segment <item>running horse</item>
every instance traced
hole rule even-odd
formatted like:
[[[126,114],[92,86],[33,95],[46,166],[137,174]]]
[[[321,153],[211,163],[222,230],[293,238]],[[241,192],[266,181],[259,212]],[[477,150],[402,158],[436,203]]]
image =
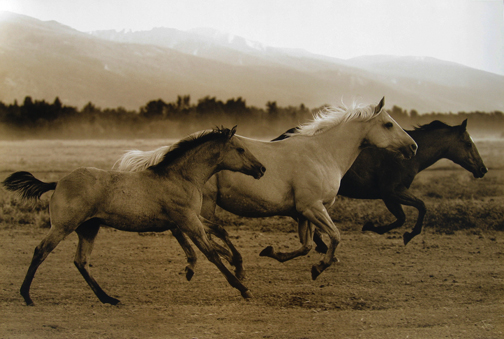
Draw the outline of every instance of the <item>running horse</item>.
[[[390,152],[372,147],[362,151],[350,169],[342,178],[338,194],[346,197],[360,199],[382,199],[390,212],[396,217],[396,221],[384,226],[374,226],[373,222],[366,222],[361,231],[370,231],[381,234],[403,226],[406,220],[402,205],[412,206],[418,210],[418,217],[412,232],[404,232],[403,239],[405,245],[421,232],[424,218],[426,211],[425,203],[408,191],[416,175],[421,171],[429,167],[441,159],[449,159],[473,174],[474,178],[482,178],[488,171],[471,137],[467,131],[467,119],[457,126],[450,126],[438,120],[433,121],[406,132],[416,141],[419,147],[416,156],[410,159],[400,159]],[[323,253],[328,250],[317,231],[313,238],[317,245],[316,249]],[[297,127],[289,130],[274,140],[282,140],[297,132]]]
[[[372,222],[366,223],[363,227],[363,231],[371,231],[382,234],[405,224],[405,214],[401,205],[412,206],[418,210],[418,217],[412,232],[405,232],[403,238],[405,246],[413,238],[421,232],[426,209],[424,202],[412,194],[408,190],[416,175],[439,160],[444,158],[452,161],[472,173],[475,178],[482,178],[488,171],[480,155],[476,146],[467,131],[467,119],[457,126],[450,126],[437,120],[407,132],[420,146],[416,156],[410,159],[397,159],[388,152],[377,149],[368,149],[362,152],[348,172],[343,178],[338,194],[346,197],[362,199],[382,199],[390,212],[396,217],[396,221],[388,225],[380,226],[374,226]]]
[[[23,198],[38,198],[47,191],[54,190],[49,204],[51,223],[50,231],[37,247],[20,291],[27,305],[34,305],[30,295],[30,287],[37,269],[50,253],[66,236],[75,231],[79,238],[74,263],[88,284],[102,303],[116,304],[120,301],[106,294],[90,274],[88,260],[97,234],[101,225],[106,225],[120,230],[136,232],[153,231],[158,232],[177,228],[189,237],[211,262],[215,264],[228,280],[229,284],[239,290],[244,298],[251,297],[250,291],[227,268],[221,261],[218,253],[209,240],[199,216],[202,202],[202,188],[209,178],[221,170],[238,171],[258,179],[264,175],[265,168],[248,149],[244,142],[234,135],[236,130],[220,128],[190,136],[180,141],[163,155],[160,162],[140,172],[129,172],[107,171],[94,168],[80,168],[67,175],[57,182],[45,183],[37,179],[27,172],[15,172],[2,183],[8,190],[21,192]],[[184,248],[189,244],[181,243]]]
[[[319,112],[312,121],[300,127],[298,131],[285,140],[274,142],[261,141],[243,137],[238,137],[253,154],[261,158],[268,170],[262,180],[254,181],[245,176],[226,171],[219,172],[208,181],[204,188],[204,199],[201,213],[204,218],[215,220],[215,209],[217,205],[228,211],[238,215],[249,217],[267,217],[277,215],[289,216],[297,220],[302,247],[290,253],[276,252],[271,246],[264,249],[260,254],[284,261],[306,254],[311,250],[313,230],[310,223],[330,238],[329,249],[321,261],[312,267],[312,279],[314,279],[334,262],[335,250],[341,239],[340,233],[326,210],[334,203],[339,187],[341,179],[363,149],[372,146],[383,148],[399,152],[409,159],[416,153],[417,146],[413,139],[397,124],[383,108],[384,98],[376,105],[355,105],[351,107],[328,108]],[[117,169],[134,171],[142,169],[155,163],[157,158],[156,154],[166,151],[161,148],[147,153],[138,151],[125,153],[117,162]],[[229,247],[233,245],[227,239],[223,239]],[[234,258],[237,263],[242,258]]]

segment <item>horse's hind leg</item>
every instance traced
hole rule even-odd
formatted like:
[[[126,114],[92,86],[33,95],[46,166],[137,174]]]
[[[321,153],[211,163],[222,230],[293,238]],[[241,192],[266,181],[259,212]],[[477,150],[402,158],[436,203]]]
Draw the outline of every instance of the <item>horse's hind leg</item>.
[[[185,269],[186,273],[186,278],[189,282],[194,274],[194,270],[197,260],[197,256],[191,245],[183,233],[177,227],[171,230],[173,235],[176,239],[184,251],[186,255],[187,259],[187,265]]]
[[[415,199],[414,204],[411,205],[416,208],[417,208],[418,212],[418,216],[417,221],[411,233],[406,231],[403,235],[404,246],[405,245],[407,245],[412,238],[421,233],[423,224],[424,217],[426,213],[426,208],[424,202],[419,199]]]
[[[74,259],[74,263],[77,268],[95,294],[102,303],[106,303],[114,305],[118,304],[120,302],[118,299],[111,297],[104,292],[93,277],[89,274],[89,265],[88,260],[93,248],[94,241],[101,225],[95,220],[89,220],[78,227],[76,231],[79,237],[79,241]]]
[[[65,238],[68,233],[56,229],[52,227],[47,235],[36,248],[30,265],[24,280],[21,287],[20,292],[28,306],[33,306],[34,304],[30,296],[30,287],[37,269],[40,265],[47,257],[54,248]]]

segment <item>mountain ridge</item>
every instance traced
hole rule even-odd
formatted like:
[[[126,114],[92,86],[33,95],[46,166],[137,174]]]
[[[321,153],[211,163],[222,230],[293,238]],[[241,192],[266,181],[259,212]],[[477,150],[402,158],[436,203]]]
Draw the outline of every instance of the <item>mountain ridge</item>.
[[[0,15],[0,100],[8,103],[28,96],[51,101],[57,96],[66,104],[81,107],[90,101],[101,107],[122,107],[136,109],[150,101],[160,98],[166,101],[174,101],[177,95],[191,95],[193,100],[208,96],[215,96],[222,100],[238,97],[244,98],[248,104],[263,107],[267,101],[276,101],[283,106],[303,104],[311,108],[356,99],[363,102],[375,102],[385,95],[388,108],[394,105],[423,112],[492,111],[503,110],[504,76],[477,70],[457,64],[430,58],[412,57],[362,57],[344,60],[313,54],[303,50],[274,48],[236,36],[223,34],[214,30],[198,29],[185,32],[170,28],[155,28],[149,31],[132,32],[124,31],[99,31],[85,33],[53,21],[42,21],[13,13]]]

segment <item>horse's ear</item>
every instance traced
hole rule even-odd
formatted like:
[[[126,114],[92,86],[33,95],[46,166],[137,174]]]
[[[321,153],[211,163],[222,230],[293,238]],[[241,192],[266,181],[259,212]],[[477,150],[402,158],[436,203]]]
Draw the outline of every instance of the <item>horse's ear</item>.
[[[375,108],[375,112],[373,113],[377,114],[381,111],[384,106],[385,100],[385,98],[383,97]]]
[[[230,139],[236,132],[237,125],[236,125],[231,129],[229,137]]]
[[[466,131],[467,125],[467,119],[465,119],[460,126],[461,130],[462,131]]]

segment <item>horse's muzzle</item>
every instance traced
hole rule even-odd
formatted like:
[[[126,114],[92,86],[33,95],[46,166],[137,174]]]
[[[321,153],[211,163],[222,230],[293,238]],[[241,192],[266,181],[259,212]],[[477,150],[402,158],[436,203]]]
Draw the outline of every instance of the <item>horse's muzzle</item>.
[[[406,160],[407,159],[411,159],[414,155],[415,157],[418,147],[416,143],[414,143],[407,146],[400,148],[400,152]]]
[[[252,176],[256,179],[260,179],[264,174],[266,170],[266,169],[263,165],[259,165],[261,166],[254,167]]]
[[[487,167],[484,166],[478,169],[478,170],[473,172],[474,179],[475,178],[483,178],[484,176],[488,171]]]

